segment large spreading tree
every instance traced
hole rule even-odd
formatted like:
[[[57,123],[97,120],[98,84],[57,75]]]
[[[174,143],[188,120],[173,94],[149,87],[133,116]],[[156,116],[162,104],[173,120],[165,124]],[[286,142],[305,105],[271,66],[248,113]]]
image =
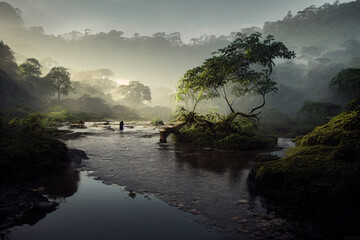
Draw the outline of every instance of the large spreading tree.
[[[295,58],[295,53],[288,50],[286,46],[281,42],[277,42],[272,35],[268,35],[263,40],[261,33],[254,33],[249,36],[241,37],[236,39],[226,47],[214,53],[213,57],[205,60],[204,64],[187,71],[182,79],[178,83],[178,91],[177,93],[178,99],[182,100],[186,97],[192,96],[196,106],[199,101],[211,98],[220,98],[224,99],[230,110],[234,115],[239,114],[248,117],[255,117],[261,112],[257,111],[264,106],[266,102],[266,94],[277,91],[276,82],[272,80],[271,75],[275,64],[274,60],[278,58],[287,59]],[[240,98],[251,94],[261,96],[261,103],[257,106],[252,107],[248,114],[237,112],[234,108],[234,103]]]

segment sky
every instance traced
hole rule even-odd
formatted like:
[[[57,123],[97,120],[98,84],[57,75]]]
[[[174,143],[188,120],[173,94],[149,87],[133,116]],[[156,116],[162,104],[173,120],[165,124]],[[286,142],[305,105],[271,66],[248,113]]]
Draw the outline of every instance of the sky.
[[[333,0],[218,0],[7,0],[12,6],[20,8],[26,26],[42,26],[46,33],[57,35],[75,30],[82,32],[86,29],[91,29],[93,33],[102,32],[107,32],[113,29],[124,31],[125,36],[132,36],[136,31],[142,35],[151,35],[156,32],[180,32],[185,42],[194,37],[198,37],[204,34],[227,35],[231,32],[236,32],[245,27],[256,26],[262,27],[265,21],[273,21],[282,19],[290,9],[294,14],[298,11],[312,5],[320,6],[327,2],[333,3]],[[344,0],[342,2],[349,2]]]

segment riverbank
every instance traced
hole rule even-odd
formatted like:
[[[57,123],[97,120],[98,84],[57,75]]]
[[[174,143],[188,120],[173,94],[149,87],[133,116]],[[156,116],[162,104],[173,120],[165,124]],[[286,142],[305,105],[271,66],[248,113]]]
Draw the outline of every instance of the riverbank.
[[[359,207],[360,197],[359,193],[360,189],[360,139],[360,109],[355,100],[351,105],[347,106],[344,112],[334,118],[328,123],[315,129],[310,133],[302,137],[297,138],[297,146],[289,151],[285,158],[259,163],[254,168],[248,179],[256,182],[258,190],[273,201],[282,204],[287,214],[291,214],[301,221],[310,223],[316,228],[308,233],[310,238],[341,238],[345,236],[354,236],[358,238],[360,234]]]
[[[37,222],[43,218],[48,214],[56,210],[58,206],[57,202],[50,200],[47,196],[47,190],[43,185],[43,180],[47,176],[45,175],[31,181],[13,182],[0,182],[0,235],[5,236],[8,228],[15,226],[20,226],[24,224],[34,225]],[[68,149],[68,162],[63,162],[51,173],[61,175],[66,171],[75,171],[75,168],[81,167],[82,160],[87,159],[85,152],[75,149]]]

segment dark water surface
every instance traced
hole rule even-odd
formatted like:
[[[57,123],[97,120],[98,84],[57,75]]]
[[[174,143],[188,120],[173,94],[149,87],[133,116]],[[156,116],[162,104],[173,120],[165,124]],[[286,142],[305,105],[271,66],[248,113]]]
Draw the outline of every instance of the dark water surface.
[[[8,237],[10,239],[24,239],[39,240],[50,239],[54,240],[59,239],[87,239],[85,240],[113,239],[221,239],[221,237],[214,228],[209,232],[202,224],[190,222],[196,219],[192,214],[183,212],[175,208],[169,206],[164,202],[156,198],[138,194],[130,194],[122,188],[118,186],[105,185],[99,181],[87,176],[87,172],[75,173],[80,175],[80,181],[72,183],[78,186],[77,192],[72,196],[68,197],[51,195],[56,199],[61,202],[60,207],[54,212],[49,214],[33,226],[26,225],[12,229]],[[58,189],[67,195],[73,190],[69,183],[70,189],[65,190],[66,186]],[[55,191],[54,187],[51,191]]]
[[[68,147],[84,150],[90,158],[84,161],[87,170],[92,170],[95,177],[107,184],[116,184],[136,193],[151,194],[164,201],[153,198],[150,202],[141,194],[137,194],[133,200],[128,196],[128,192],[121,191],[119,187],[107,186],[88,177],[82,172],[78,190],[72,197],[66,198],[57,210],[32,227],[24,226],[12,232],[12,239],[30,239],[26,234],[31,234],[31,239],[154,239],[220,239],[221,237],[214,228],[211,232],[206,231],[215,226],[221,228],[222,237],[234,239],[250,239],[255,236],[245,229],[255,228],[259,223],[258,216],[267,212],[265,201],[250,188],[246,180],[253,160],[258,151],[229,151],[210,149],[202,149],[159,143],[158,129],[139,126],[121,132],[92,127],[82,130],[90,133],[84,137],[67,141]],[[286,147],[291,146],[289,139],[279,139],[279,145]],[[197,214],[193,216],[177,208]],[[282,155],[284,150],[276,153]],[[166,203],[177,207],[169,207]],[[194,223],[188,220],[203,223]]]

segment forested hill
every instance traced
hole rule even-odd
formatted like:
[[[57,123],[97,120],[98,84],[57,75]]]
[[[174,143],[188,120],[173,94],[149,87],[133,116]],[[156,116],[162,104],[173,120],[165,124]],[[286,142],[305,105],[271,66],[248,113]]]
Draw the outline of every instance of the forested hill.
[[[360,39],[360,0],[339,4],[339,0],[332,4],[327,3],[319,7],[312,6],[308,7],[294,15],[289,11],[287,15],[281,20],[274,22],[265,22],[263,29],[263,33],[275,35],[276,38],[284,42],[290,46],[340,46],[346,41],[352,39]]]
[[[20,109],[23,107],[31,107],[36,109],[41,105],[41,101],[35,97],[30,94],[26,91],[18,86],[15,81],[17,75],[18,67],[15,62],[15,60],[11,51],[10,48],[1,41],[0,42],[0,110],[9,110],[15,108]]]
[[[188,43],[184,43],[181,38],[181,34],[177,32],[171,33],[158,32],[149,37],[137,33],[130,37],[126,37],[123,31],[114,29],[108,32],[92,33],[90,29],[75,31],[56,36],[47,34],[41,26],[25,27],[21,15],[21,10],[16,8],[5,2],[0,2],[0,38],[13,49],[16,54],[17,62],[22,62],[27,58],[32,57],[40,60],[43,66],[55,63],[42,61],[50,57],[55,60],[59,65],[63,65],[72,69],[84,69],[82,70],[105,68],[111,69],[115,75],[124,79],[137,80],[149,85],[154,89],[161,86],[172,88],[181,77],[186,70],[202,63],[204,59],[210,57],[210,53],[226,45],[236,37],[236,33],[230,33],[226,36],[205,35],[199,38],[194,38]],[[289,48],[300,52],[302,46],[312,46],[323,47],[322,52],[341,48],[346,41],[360,39],[360,0],[354,2],[339,4],[326,4],[320,7],[311,6],[293,16],[290,12],[284,19],[274,22],[266,22],[263,29],[263,33],[276,35],[277,40],[284,41]],[[248,34],[262,29],[254,27],[239,30],[239,32]]]

